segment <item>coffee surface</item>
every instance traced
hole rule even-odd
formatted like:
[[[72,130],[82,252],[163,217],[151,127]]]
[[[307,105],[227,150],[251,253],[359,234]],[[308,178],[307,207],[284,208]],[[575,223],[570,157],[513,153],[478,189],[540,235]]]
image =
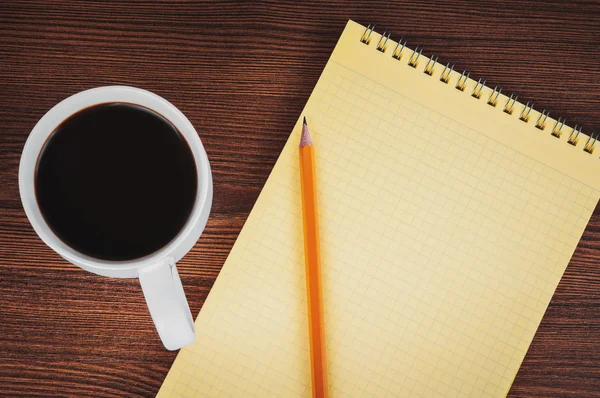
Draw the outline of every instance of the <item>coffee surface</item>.
[[[99,259],[119,261],[136,259],[151,254],[165,246],[183,229],[192,211],[197,191],[197,172],[193,155],[186,141],[173,125],[159,114],[140,106],[119,103],[97,105],[80,111],[63,122],[53,133],[45,144],[37,163],[35,186],[37,201],[44,219],[56,235],[65,243],[79,252]]]

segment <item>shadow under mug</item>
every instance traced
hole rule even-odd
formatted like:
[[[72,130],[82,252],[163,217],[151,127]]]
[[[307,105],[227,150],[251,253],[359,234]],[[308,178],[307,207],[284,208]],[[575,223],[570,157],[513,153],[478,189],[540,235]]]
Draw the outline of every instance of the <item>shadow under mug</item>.
[[[212,178],[208,158],[196,131],[187,118],[173,105],[161,97],[145,90],[124,86],[108,86],[83,91],[63,100],[46,113],[33,128],[24,147],[20,162],[19,173],[19,186],[22,203],[27,216],[35,231],[44,242],[66,260],[86,270],[99,275],[122,278],[139,278],[140,283],[151,315],[164,346],[169,350],[176,350],[193,342],[195,337],[193,320],[175,264],[192,248],[200,236],[206,224],[212,203]],[[197,171],[197,193],[191,213],[184,227],[170,243],[150,255],[137,259],[125,261],[112,261],[102,260],[85,255],[67,245],[55,235],[42,216],[36,198],[34,185],[37,161],[46,141],[61,123],[72,115],[86,108],[103,103],[126,103],[135,104],[150,109],[166,118],[180,133],[188,143],[193,155]]]

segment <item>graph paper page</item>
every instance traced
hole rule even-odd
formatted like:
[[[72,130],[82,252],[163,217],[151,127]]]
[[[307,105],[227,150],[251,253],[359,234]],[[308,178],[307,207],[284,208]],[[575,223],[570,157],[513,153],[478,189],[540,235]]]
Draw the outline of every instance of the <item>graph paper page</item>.
[[[331,397],[495,397],[506,396],[550,300],[600,196],[598,155],[582,151],[587,138],[582,134],[576,147],[566,142],[571,129],[565,126],[561,138],[550,136],[555,120],[548,119],[544,130],[534,128],[540,114],[533,110],[527,123],[518,119],[525,106],[517,103],[511,116],[501,110],[508,99],[501,94],[496,108],[485,103],[493,91],[484,87],[480,100],[470,96],[476,83],[468,79],[464,92],[455,88],[459,75],[452,71],[448,85],[439,80],[444,67],[436,64],[432,76],[422,73],[428,59],[421,56],[415,69],[407,64],[413,51],[405,49],[399,61],[391,57],[396,44],[390,41],[386,53],[375,50],[380,36],[374,32],[368,45],[359,42],[365,28],[350,20],[196,320],[196,342],[180,351],[159,393],[159,397],[311,397],[309,346],[301,216],[298,147],[302,116],[306,116],[315,144],[320,213],[325,321]]]

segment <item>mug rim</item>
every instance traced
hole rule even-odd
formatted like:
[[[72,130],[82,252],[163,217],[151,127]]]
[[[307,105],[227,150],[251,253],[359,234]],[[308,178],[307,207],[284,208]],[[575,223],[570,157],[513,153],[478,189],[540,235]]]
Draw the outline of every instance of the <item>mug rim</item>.
[[[19,188],[21,199],[26,215],[38,236],[52,249],[67,260],[80,267],[92,272],[106,276],[127,277],[136,277],[139,269],[149,266],[168,258],[175,262],[182,258],[193,246],[200,236],[205,226],[212,202],[212,178],[207,155],[196,131],[191,123],[179,109],[163,98],[147,90],[128,86],[104,86],[79,92],[61,101],[53,107],[41,118],[30,132],[22,152],[19,168]],[[166,118],[183,136],[192,152],[197,171],[197,191],[193,208],[184,226],[169,243],[153,253],[133,260],[121,261],[105,260],[89,256],[74,249],[61,240],[48,225],[39,208],[35,191],[35,171],[41,151],[49,138],[60,124],[74,114],[84,109],[106,103],[129,103],[147,108]]]

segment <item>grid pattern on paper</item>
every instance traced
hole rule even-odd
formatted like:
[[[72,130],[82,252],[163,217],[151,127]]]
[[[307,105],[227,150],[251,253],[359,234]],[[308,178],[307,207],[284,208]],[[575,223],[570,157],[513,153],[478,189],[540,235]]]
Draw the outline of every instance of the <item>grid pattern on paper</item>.
[[[561,276],[597,202],[600,193],[553,168],[540,163],[335,62],[329,62],[306,107],[316,146],[324,274],[325,311],[331,396],[372,397],[443,397],[466,396],[496,397],[506,395]],[[196,322],[198,341],[180,353],[158,396],[300,397],[311,396],[297,150],[299,128],[294,130]]]

